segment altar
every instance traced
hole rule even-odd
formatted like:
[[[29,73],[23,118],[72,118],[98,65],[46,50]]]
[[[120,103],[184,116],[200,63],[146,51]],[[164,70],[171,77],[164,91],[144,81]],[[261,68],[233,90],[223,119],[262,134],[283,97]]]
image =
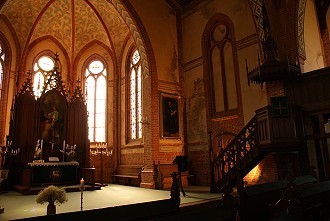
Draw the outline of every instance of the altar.
[[[78,171],[79,163],[75,161],[71,161],[73,162],[48,162],[38,163],[34,162],[32,163],[28,163],[28,167],[31,171],[31,176],[32,183],[30,183],[34,186],[41,185],[51,185],[49,184],[58,185],[77,184],[78,182]]]

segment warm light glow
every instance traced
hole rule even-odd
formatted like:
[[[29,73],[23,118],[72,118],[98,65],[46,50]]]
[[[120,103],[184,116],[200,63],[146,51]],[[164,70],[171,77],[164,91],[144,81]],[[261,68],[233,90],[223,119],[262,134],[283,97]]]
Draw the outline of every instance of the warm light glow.
[[[106,100],[107,96],[106,83],[106,77],[107,73],[101,60],[96,60],[91,63],[85,71],[86,81],[85,79],[85,84],[86,92],[85,90],[87,104],[88,116],[88,132],[89,130],[88,136],[91,142],[106,142]]]
[[[4,65],[5,54],[2,48],[2,46],[0,43],[0,98],[1,100],[2,92],[2,86],[3,80],[4,70],[3,63]]]
[[[142,138],[142,75],[141,64],[139,63],[140,59],[140,56],[137,50],[133,53],[133,54],[130,66],[131,67],[130,72],[130,106],[130,139],[133,139],[131,140]]]
[[[91,62],[89,66],[89,71],[94,74],[98,74],[101,73],[104,68],[104,66],[102,62],[98,60]]]
[[[55,65],[54,61],[49,57],[47,56],[41,56],[43,57],[39,58],[38,62],[37,62],[39,67],[44,71],[48,72],[49,71],[53,70],[53,69]]]
[[[248,180],[249,183],[247,184],[254,184],[258,182],[261,174],[261,168],[259,164],[253,168],[244,178],[244,180]]]
[[[43,88],[47,81],[49,81],[49,84],[47,84],[47,88],[45,89],[45,93],[46,92],[52,88],[50,87],[54,87],[56,83],[57,82],[53,81],[54,77],[50,81],[51,72],[54,68],[55,67],[55,63],[53,59],[49,56],[42,56],[34,63],[33,68],[34,73],[33,76],[33,88],[35,97],[40,97],[42,92],[44,88]]]

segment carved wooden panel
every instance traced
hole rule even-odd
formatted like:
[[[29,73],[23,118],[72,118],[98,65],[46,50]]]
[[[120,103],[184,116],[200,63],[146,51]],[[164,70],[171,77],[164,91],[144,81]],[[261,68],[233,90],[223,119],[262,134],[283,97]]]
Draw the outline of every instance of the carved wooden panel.
[[[87,108],[82,99],[77,98],[69,105],[68,120],[68,136],[67,140],[70,145],[77,144],[76,155],[76,161],[78,161],[81,167],[89,167],[89,145],[88,141],[87,112]]]
[[[11,123],[14,128],[10,130],[15,133],[10,135],[8,139],[12,141],[12,145],[15,149],[20,148],[20,153],[15,156],[7,156],[5,168],[13,168],[10,172],[10,181],[17,184],[21,182],[21,169],[25,167],[27,163],[32,161],[33,157],[34,150],[33,146],[37,135],[35,130],[36,126],[36,119],[37,107],[36,102],[32,94],[27,92],[19,95],[16,100],[15,105],[13,116]]]

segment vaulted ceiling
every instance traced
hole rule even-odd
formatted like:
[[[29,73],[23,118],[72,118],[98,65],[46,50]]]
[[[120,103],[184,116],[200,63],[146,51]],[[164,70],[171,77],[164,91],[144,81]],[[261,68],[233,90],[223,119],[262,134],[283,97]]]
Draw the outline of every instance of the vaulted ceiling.
[[[98,41],[103,43],[113,50],[119,51],[123,44],[125,38],[127,37],[129,30],[121,15],[110,1],[98,0],[81,0],[77,1],[65,0],[7,0],[1,9],[0,14],[8,19],[16,34],[22,51],[25,47],[43,36],[51,36],[61,43],[68,53],[75,55],[88,43],[94,41]]]

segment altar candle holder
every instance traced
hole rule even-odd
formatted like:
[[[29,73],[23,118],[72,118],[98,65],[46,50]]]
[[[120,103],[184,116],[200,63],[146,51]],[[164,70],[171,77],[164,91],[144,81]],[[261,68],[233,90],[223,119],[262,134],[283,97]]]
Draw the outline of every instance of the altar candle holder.
[[[15,149],[10,145],[12,145],[12,141],[7,141],[5,146],[1,146],[0,150],[0,154],[2,161],[1,159],[2,164],[0,168],[0,169],[4,169],[5,162],[6,156],[15,156],[19,154],[20,152],[20,148]]]
[[[5,146],[1,146],[0,148],[0,152],[1,160],[0,170],[2,170],[4,169],[5,161],[6,156],[15,156],[20,153],[20,148],[16,149],[13,149],[11,145],[12,145],[12,141],[7,140],[9,141],[5,142]],[[0,205],[0,214],[4,212],[4,207],[1,207]],[[5,174],[7,174],[5,178],[1,181],[0,180],[0,185],[3,180],[7,179],[8,173]]]

